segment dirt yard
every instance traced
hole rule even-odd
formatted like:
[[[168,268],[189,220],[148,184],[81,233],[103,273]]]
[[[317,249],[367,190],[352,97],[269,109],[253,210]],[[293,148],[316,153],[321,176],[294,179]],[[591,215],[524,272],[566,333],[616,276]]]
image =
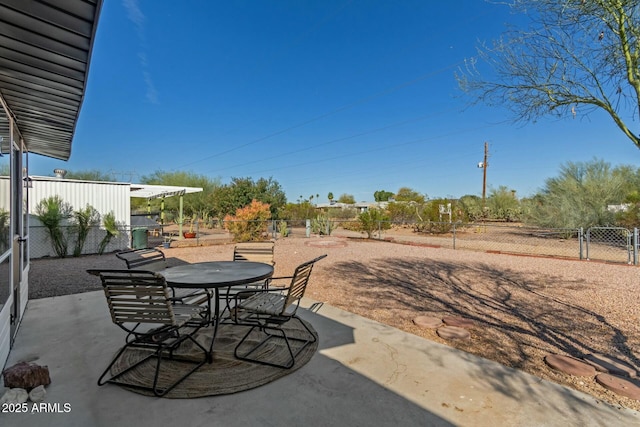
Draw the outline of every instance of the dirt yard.
[[[614,394],[598,384],[590,377],[575,377],[550,369],[542,359],[550,353],[580,357],[590,354],[603,354],[621,359],[637,370],[640,366],[640,294],[637,290],[638,267],[616,264],[508,255],[464,250],[456,250],[331,236],[326,238],[288,238],[277,240],[275,250],[276,276],[290,274],[297,264],[324,253],[330,255],[316,265],[307,296],[314,299],[424,337],[576,389],[612,404],[640,410],[640,402]],[[101,289],[99,280],[84,272],[89,268],[123,268],[123,264],[112,254],[77,258],[33,260],[30,275],[30,299]],[[448,315],[460,316],[472,320],[471,339],[467,341],[444,341],[433,330],[416,326],[413,321],[418,316],[442,317]],[[169,265],[210,260],[231,260],[233,244],[219,243],[211,246],[173,247],[165,250]]]

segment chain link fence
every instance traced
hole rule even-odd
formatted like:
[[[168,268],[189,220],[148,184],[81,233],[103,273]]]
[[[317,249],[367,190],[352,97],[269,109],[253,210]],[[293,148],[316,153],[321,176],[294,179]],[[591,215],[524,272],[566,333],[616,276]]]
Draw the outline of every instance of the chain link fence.
[[[590,227],[586,233],[586,259],[608,260],[622,262],[623,258],[629,264],[637,264],[638,233],[636,228],[632,231],[627,229],[618,227]]]
[[[58,256],[54,249],[49,235],[46,228],[42,226],[30,226],[28,238],[31,258],[54,257]],[[89,231],[81,253],[83,255],[98,253],[100,244],[106,234],[105,230],[98,227],[92,227]],[[105,253],[126,249],[131,247],[131,237],[132,235],[130,227],[122,227],[118,235],[113,237],[110,242],[106,245],[104,252]],[[67,255],[72,256],[77,240],[77,236],[72,227],[61,227],[64,235],[67,239]]]
[[[640,244],[637,229],[630,230],[617,227],[594,227],[587,229],[558,229],[531,227],[508,223],[493,223],[489,222],[462,224],[443,222],[405,223],[382,221],[373,222],[364,227],[359,220],[280,220],[252,221],[251,227],[262,229],[260,238],[276,240],[282,238],[305,238],[331,236],[346,238],[368,238],[443,248],[575,259],[597,260],[638,265],[638,248]],[[195,239],[185,239],[178,235],[177,226],[160,227],[153,229],[123,227],[118,235],[111,240],[103,252],[107,253],[138,246],[147,247],[160,246],[170,240],[179,241],[184,245],[201,245],[206,240],[214,239],[220,242],[231,242],[233,238],[223,220],[205,224],[195,223],[193,229],[196,235]],[[31,226],[29,236],[31,258],[57,257],[45,227]],[[81,254],[96,254],[106,231],[96,226],[90,230]],[[68,239],[68,255],[72,255],[75,244],[75,235],[69,226],[64,231]]]

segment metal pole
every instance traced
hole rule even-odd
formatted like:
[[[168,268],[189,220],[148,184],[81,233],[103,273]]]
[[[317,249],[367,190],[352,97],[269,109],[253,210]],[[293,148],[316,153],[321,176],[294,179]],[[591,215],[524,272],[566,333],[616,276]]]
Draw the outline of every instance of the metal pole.
[[[483,180],[482,197],[483,217],[485,216],[486,202],[486,181],[488,162],[488,144],[486,141],[484,144],[484,150],[483,173]]]
[[[456,247],[456,227],[454,223],[453,225],[453,248],[455,251]]]
[[[632,241],[633,247],[633,263],[634,265],[638,265],[638,228],[634,228],[633,231],[633,243]]]
[[[582,227],[578,229],[579,250],[579,259],[582,260],[583,258],[583,240],[584,238],[583,233],[583,229]]]

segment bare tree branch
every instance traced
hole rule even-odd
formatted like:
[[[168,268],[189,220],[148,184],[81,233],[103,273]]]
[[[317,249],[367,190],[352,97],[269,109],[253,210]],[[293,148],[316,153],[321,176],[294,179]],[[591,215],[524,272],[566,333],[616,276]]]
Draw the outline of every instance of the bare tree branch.
[[[598,110],[605,111],[622,132],[640,149],[640,133],[629,128],[632,122],[636,128],[640,112],[640,0],[512,0],[507,4],[516,12],[525,14],[531,19],[528,28],[511,28],[498,40],[489,45],[479,45],[477,58],[467,60],[456,74],[460,88],[472,97],[472,104],[481,102],[491,106],[503,106],[511,111],[515,122],[533,122],[544,116],[570,117],[587,116]],[[487,65],[489,70],[479,69]]]

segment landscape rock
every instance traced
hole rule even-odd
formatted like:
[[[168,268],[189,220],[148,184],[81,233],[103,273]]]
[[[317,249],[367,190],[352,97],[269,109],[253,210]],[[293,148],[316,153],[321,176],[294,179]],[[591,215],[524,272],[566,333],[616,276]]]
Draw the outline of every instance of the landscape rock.
[[[451,326],[463,328],[472,328],[475,324],[473,320],[461,317],[455,316],[445,316],[442,320],[447,326]]]
[[[436,333],[443,339],[457,339],[466,340],[470,339],[470,333],[466,329],[458,327],[452,326],[445,326],[437,329]]]
[[[596,373],[596,369],[592,366],[574,357],[554,354],[551,354],[544,357],[545,362],[552,368],[571,375],[578,376],[594,376]]]
[[[414,324],[418,326],[426,328],[435,329],[443,325],[442,320],[439,318],[427,316],[419,316],[413,319]]]
[[[28,395],[30,400],[35,403],[38,403],[44,401],[46,394],[45,388],[44,385],[40,385],[31,390]]]
[[[51,382],[48,367],[26,362],[20,362],[4,370],[3,372],[4,385],[8,388],[22,388],[28,391],[40,385],[49,385]]]
[[[24,389],[20,388],[12,388],[7,390],[4,394],[0,400],[0,404],[19,404],[27,402],[29,396],[28,392]]]
[[[637,374],[635,368],[626,362],[610,356],[595,353],[584,356],[585,361],[595,367],[600,372],[608,373],[614,375],[635,378]]]
[[[596,376],[596,381],[604,387],[617,394],[636,400],[640,400],[640,385],[639,381],[627,378],[618,377],[613,375],[603,373]]]

